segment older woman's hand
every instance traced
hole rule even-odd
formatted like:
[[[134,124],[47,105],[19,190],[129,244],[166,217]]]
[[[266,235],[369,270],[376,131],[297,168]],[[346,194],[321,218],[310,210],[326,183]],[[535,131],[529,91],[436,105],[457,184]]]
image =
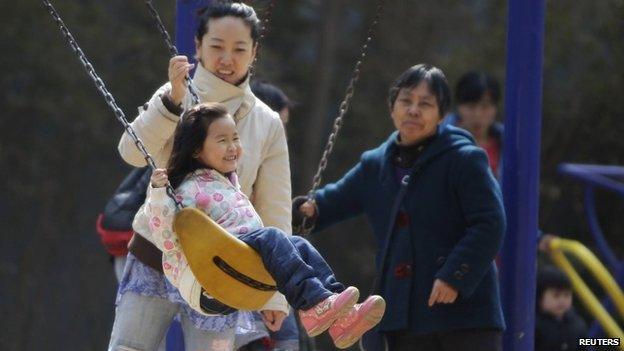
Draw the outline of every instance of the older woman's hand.
[[[308,200],[299,207],[299,211],[309,218],[314,217],[316,213],[316,207],[313,201]]]
[[[428,302],[428,306],[431,307],[436,303],[440,303],[449,304],[454,302],[457,298],[458,294],[457,290],[447,283],[437,278],[434,282],[431,294]]]

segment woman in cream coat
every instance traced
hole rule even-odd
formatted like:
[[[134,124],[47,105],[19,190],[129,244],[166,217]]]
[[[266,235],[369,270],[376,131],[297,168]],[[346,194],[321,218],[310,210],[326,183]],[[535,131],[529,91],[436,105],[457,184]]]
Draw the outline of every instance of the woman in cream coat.
[[[255,57],[260,23],[252,7],[239,3],[221,4],[210,6],[202,13],[199,27],[195,38],[198,63],[193,79],[194,86],[201,102],[221,102],[235,119],[241,140],[246,149],[237,171],[242,191],[249,197],[265,225],[276,227],[291,234],[291,190],[288,151],[285,134],[279,115],[254,96],[249,87],[249,68]],[[197,281],[178,291],[147,261],[145,252],[155,249],[149,243],[151,237],[146,220],[139,215],[134,222],[135,235],[118,293],[116,315],[108,350],[155,350],[163,338],[172,319],[179,313],[184,333],[186,350],[233,350],[235,331],[244,339],[253,339],[258,333],[248,312],[238,312],[223,316],[208,316],[200,312]],[[186,90],[184,78],[193,67],[184,56],[176,56],[169,61],[169,82],[161,87],[141,109],[139,115],[132,123],[133,128],[159,167],[165,167],[171,152],[174,131],[181,112],[192,104],[191,97]],[[277,331],[289,310],[283,295],[278,293],[262,308],[266,326]],[[119,144],[119,152],[126,162],[137,167],[145,165],[145,160],[128,134],[124,133]]]

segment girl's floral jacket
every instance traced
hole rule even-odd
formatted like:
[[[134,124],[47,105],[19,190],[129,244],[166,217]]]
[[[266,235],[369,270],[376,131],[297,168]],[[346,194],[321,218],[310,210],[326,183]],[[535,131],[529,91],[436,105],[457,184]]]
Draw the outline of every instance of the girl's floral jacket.
[[[189,175],[176,190],[176,195],[184,207],[195,207],[203,211],[231,234],[240,235],[262,227],[263,223],[248,198],[241,192],[236,173],[232,173],[227,177],[212,169],[199,169]],[[176,209],[174,202],[167,196],[165,187],[155,188],[149,186],[146,204],[134,221],[146,219],[149,224],[153,243],[163,251],[163,270],[168,280],[179,289],[182,296],[193,309],[203,313],[199,305],[201,287],[191,271],[182,251],[176,235],[172,230],[172,224]],[[288,313],[288,304],[282,294],[276,293],[261,310],[277,310]]]

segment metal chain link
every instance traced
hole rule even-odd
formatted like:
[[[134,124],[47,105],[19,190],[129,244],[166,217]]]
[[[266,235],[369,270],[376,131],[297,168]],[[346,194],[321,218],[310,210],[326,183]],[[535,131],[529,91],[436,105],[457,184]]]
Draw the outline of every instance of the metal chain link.
[[[121,122],[129,136],[130,136],[152,170],[156,170],[156,164],[140,139],[136,134],[112,95],[108,90],[104,82],[96,73],[94,68],[81,49],[77,42],[64,23],[56,10],[48,0],[42,0],[45,7],[57,25],[73,51],[77,55],[86,71],[89,76],[95,84],[97,89],[103,96],[107,104],[113,111],[117,119]],[[167,194],[175,203],[178,208],[183,207],[176,197],[172,187],[168,184],[166,190]]]
[[[340,104],[339,112],[334,121],[332,133],[330,134],[318,166],[317,173],[314,175],[312,187],[307,194],[308,199],[313,201],[315,192],[321,184],[323,171],[326,169],[329,157],[332,153],[335,142],[343,123],[343,118],[348,110],[355,91],[355,85],[359,79],[361,65],[367,54],[369,46],[374,36],[376,28],[379,22],[384,9],[385,0],[378,0],[375,15],[368,29],[365,42],[362,46],[359,58],[355,65],[352,75],[343,100]],[[296,233],[309,234],[314,226],[309,224],[305,216],[300,226],[295,226]]]
[[[179,53],[176,47],[173,43],[170,36],[165,27],[160,17],[151,0],[146,0],[145,2],[148,8],[148,10],[154,20],[155,23],[167,46],[172,57],[179,55]],[[200,101],[195,88],[192,80],[188,74],[185,78],[186,84],[192,99],[192,105],[197,105]]]

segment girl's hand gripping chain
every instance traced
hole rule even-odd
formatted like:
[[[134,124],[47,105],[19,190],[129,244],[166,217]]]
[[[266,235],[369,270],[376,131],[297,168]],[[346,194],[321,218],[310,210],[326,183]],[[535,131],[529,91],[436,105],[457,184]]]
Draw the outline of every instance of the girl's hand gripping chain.
[[[165,169],[155,169],[153,173],[150,179],[151,179],[151,186],[154,188],[158,188],[166,186],[168,182],[168,177]]]

